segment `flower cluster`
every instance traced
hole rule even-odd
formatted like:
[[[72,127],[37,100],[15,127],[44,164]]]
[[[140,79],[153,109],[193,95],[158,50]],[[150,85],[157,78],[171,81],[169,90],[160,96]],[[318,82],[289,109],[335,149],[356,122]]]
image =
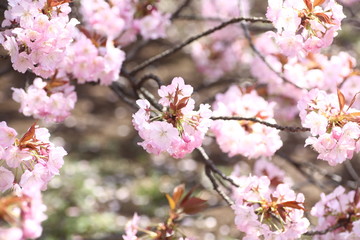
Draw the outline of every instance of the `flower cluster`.
[[[144,141],[138,144],[150,153],[159,154],[162,152],[167,152],[172,156],[176,158],[181,158],[186,154],[191,152],[196,148],[201,146],[204,136],[211,124],[210,118],[212,113],[208,104],[201,104],[199,111],[194,111],[195,101],[190,97],[194,89],[189,85],[185,85],[184,80],[178,77],[173,79],[172,83],[167,86],[163,86],[157,91],[161,98],[159,102],[164,108],[162,113],[155,112],[150,109],[150,103],[146,100],[138,100],[137,103],[140,108],[133,116],[133,123],[140,136]]]
[[[40,237],[42,231],[41,222],[47,218],[45,214],[46,206],[42,202],[41,194],[40,191],[36,191],[30,194],[31,195],[26,194],[26,191],[24,191],[18,195],[12,194],[5,196],[0,196],[0,218],[1,222],[0,227],[0,240],[17,240],[34,239]]]
[[[54,78],[49,83],[45,82],[40,78],[36,78],[33,83],[33,84],[28,87],[26,91],[22,89],[13,88],[13,99],[21,104],[19,112],[20,111],[26,116],[32,116],[38,119],[45,119],[46,121],[61,122],[70,115],[70,111],[74,108],[77,98],[76,92],[74,92],[74,87],[69,84],[69,82]]]
[[[67,153],[63,148],[54,146],[49,140],[50,135],[47,129],[43,128],[39,128],[34,125],[27,131],[21,139],[16,138],[17,132],[12,128],[8,127],[5,122],[0,122],[0,177],[0,191],[4,192],[12,188],[16,192],[20,192],[24,190],[27,195],[31,189],[45,190],[48,182],[52,179],[53,176],[59,174],[59,170],[62,166],[64,161],[63,158]]]
[[[338,4],[333,0],[326,1],[322,0],[269,0],[269,5],[267,11],[267,18],[273,22],[273,24],[277,30],[277,34],[274,34],[277,44],[281,47],[283,53],[288,56],[295,56],[305,52],[317,52],[321,49],[327,47],[331,44],[339,29],[341,29],[341,22],[345,17],[342,10],[342,6]]]
[[[244,56],[244,52],[246,41],[241,36],[243,35],[242,30],[239,26],[231,26],[216,32],[202,41],[199,41],[192,44],[191,54],[196,64],[198,70],[206,76],[209,81],[213,81],[218,79],[227,73],[234,71],[238,65],[239,62],[245,61]],[[249,1],[241,1],[245,6],[241,9],[239,9],[239,1],[235,0],[226,0],[228,1],[215,0],[209,1],[203,0],[201,3],[201,13],[203,17],[220,18],[229,19],[234,17],[238,17],[241,11],[242,10],[244,15],[247,15],[249,11]],[[210,22],[206,22],[205,27],[210,28],[214,24]]]
[[[102,0],[82,0],[80,10],[83,16],[85,23],[99,34],[116,40],[121,45],[125,45],[136,40],[137,33],[139,34],[145,39],[155,39],[165,37],[165,32],[166,28],[170,23],[170,15],[161,13],[156,7],[157,0],[112,0],[108,1]]]
[[[278,104],[275,108],[276,118],[280,118],[288,120],[292,119],[298,115],[298,111],[296,104],[305,92],[300,88],[307,89],[318,88],[323,90],[335,92],[339,85],[342,91],[348,99],[355,95],[360,87],[360,72],[354,68],[356,65],[356,60],[344,51],[330,57],[319,53],[308,53],[304,58],[288,57],[281,53],[280,48],[269,38],[268,34],[264,34],[256,39],[255,44],[257,48],[262,54],[267,62],[271,64],[273,70],[266,65],[261,58],[255,57],[251,65],[251,71],[253,76],[255,76],[260,84],[265,84],[269,101],[270,100],[274,101]],[[284,76],[287,82],[284,82],[280,75]]]
[[[306,145],[311,145],[319,154],[318,158],[326,161],[333,166],[353,157],[353,154],[360,151],[360,146],[359,142],[360,134],[360,129],[358,117],[360,114],[356,109],[351,108],[351,105],[345,108],[345,98],[339,89],[337,94],[328,94],[321,90],[313,89],[300,100],[298,104],[302,125],[309,128],[312,136],[306,140]]]
[[[104,39],[96,35],[93,35],[85,29],[79,31],[74,41],[68,49],[67,56],[61,68],[65,72],[72,75],[81,84],[87,82],[96,82],[99,80],[101,85],[109,85],[118,78],[122,64],[125,59],[125,53],[114,45],[112,38]]]
[[[323,231],[328,229],[338,224],[342,224],[334,230],[330,231],[323,235],[318,235],[313,237],[314,240],[337,239],[349,240],[356,239],[360,239],[360,207],[359,190],[349,192],[345,194],[345,190],[342,186],[338,186],[331,194],[325,195],[323,192],[321,195],[321,199],[311,210],[311,215],[312,215],[318,218],[318,223],[315,229],[317,231]]]
[[[246,233],[246,239],[289,239],[298,239],[307,229],[310,223],[304,216],[304,207],[303,209],[304,198],[303,194],[296,194],[287,184],[280,184],[273,190],[270,186],[270,180],[265,176],[260,177],[254,176],[242,177],[235,179],[239,186],[235,191],[235,204],[233,208],[235,212],[235,224],[240,231]]]
[[[9,53],[13,64],[13,68],[18,71],[23,73],[27,70],[30,69],[39,76],[46,78],[54,74],[56,68],[62,61],[66,54],[66,51],[73,38],[72,35],[78,22],[76,19],[69,20],[68,14],[70,13],[71,9],[66,1],[43,0],[39,1],[25,0],[26,1],[9,0],[9,9],[5,11],[5,19],[2,23],[2,27],[7,27],[10,29],[3,32],[0,38],[0,42]]]
[[[238,121],[215,120],[211,128],[222,151],[228,153],[229,156],[233,156],[239,154],[249,158],[257,158],[263,156],[271,156],[283,145],[279,135],[279,130],[265,126],[261,124],[246,120]],[[233,86],[228,89],[226,93],[217,95],[213,106],[214,112],[214,116],[240,117],[251,118],[256,118],[271,123],[275,123],[273,116],[274,103],[269,103],[262,98],[253,90],[247,93],[242,91],[239,87]]]
[[[42,232],[41,222],[46,219],[45,211],[46,207],[42,202],[41,191],[46,189],[48,183],[54,175],[59,174],[59,170],[63,164],[63,158],[67,153],[63,148],[54,146],[49,140],[49,134],[47,129],[43,128],[39,128],[33,124],[20,140],[16,138],[17,132],[12,128],[8,127],[5,122],[0,122],[0,223],[0,239],[24,240],[29,238],[33,239],[39,237]]]

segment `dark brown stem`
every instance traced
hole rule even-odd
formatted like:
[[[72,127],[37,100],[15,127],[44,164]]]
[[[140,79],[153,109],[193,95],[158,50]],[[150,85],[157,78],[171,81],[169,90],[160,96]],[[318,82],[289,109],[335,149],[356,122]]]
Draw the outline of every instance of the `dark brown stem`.
[[[183,42],[170,49],[166,50],[163,52],[145,61],[132,69],[128,74],[133,75],[142,70],[148,66],[166,57],[175,53],[191,43],[201,38],[211,34],[219,30],[224,28],[229,25],[245,21],[246,22],[251,22],[272,23],[268,20],[263,18],[254,18],[238,17],[222,23],[208,30],[197,35],[193,36],[189,38]]]
[[[212,174],[212,170],[210,166],[206,165],[205,168],[205,172],[207,176],[211,182],[213,186],[213,188],[227,203],[230,206],[234,205],[234,202],[220,189],[218,184],[216,180]]]
[[[185,0],[177,9],[172,15],[170,19],[172,20],[178,18],[179,14],[191,3],[191,0]]]
[[[239,185],[235,183],[233,179],[225,175],[222,171],[218,169],[211,159],[209,157],[205,151],[202,147],[198,147],[197,150],[199,151],[203,158],[203,160],[206,166],[208,166],[212,171],[218,175],[223,179],[227,181],[232,185],[236,187],[239,187]]]
[[[279,124],[274,124],[263,121],[256,118],[248,118],[235,116],[231,117],[223,116],[219,116],[221,117],[213,117],[210,119],[215,120],[227,120],[246,121],[250,121],[262,124],[266,126],[274,128],[282,131],[295,132],[307,132],[311,130],[309,128],[299,127],[283,126],[277,125]]]

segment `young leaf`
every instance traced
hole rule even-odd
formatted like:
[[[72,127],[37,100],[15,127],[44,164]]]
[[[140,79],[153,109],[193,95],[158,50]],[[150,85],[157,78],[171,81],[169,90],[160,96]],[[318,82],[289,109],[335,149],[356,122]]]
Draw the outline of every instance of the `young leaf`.
[[[347,110],[349,110],[349,108],[353,105],[356,100],[357,96],[360,92],[359,92],[355,94],[351,101]]]
[[[24,143],[34,138],[35,136],[35,129],[36,123],[34,123],[24,135],[20,140],[20,143]]]
[[[310,11],[314,10],[313,9],[313,5],[311,1],[312,0],[304,0],[304,2],[309,10]]]
[[[182,205],[183,211],[184,213],[189,214],[195,214],[204,210],[207,206],[206,200],[200,199],[201,198],[192,197]]]
[[[320,5],[324,3],[326,1],[324,0],[314,0],[314,2],[313,6],[315,7]]]
[[[168,201],[170,208],[172,211],[175,210],[176,206],[176,204],[174,200],[170,195],[166,194],[166,197]]]
[[[345,104],[345,98],[341,91],[338,89],[337,90],[338,99],[340,108],[340,113],[342,112]]]
[[[175,187],[173,194],[173,197],[172,197],[176,205],[177,204],[178,204],[184,192],[185,188],[184,184],[180,184],[182,185],[177,185],[179,186]]]

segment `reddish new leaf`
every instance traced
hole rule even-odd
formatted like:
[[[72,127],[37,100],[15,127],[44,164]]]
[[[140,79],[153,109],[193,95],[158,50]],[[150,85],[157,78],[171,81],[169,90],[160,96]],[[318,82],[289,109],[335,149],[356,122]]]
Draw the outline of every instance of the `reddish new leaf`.
[[[315,13],[315,14],[319,19],[321,21],[328,24],[333,24],[333,23],[330,17],[324,13]]]
[[[306,5],[310,12],[311,11],[313,10],[313,6],[311,0],[304,0],[305,5]]]
[[[286,201],[288,202],[283,202],[279,204],[278,205],[278,206],[282,207],[286,207],[302,210],[306,210],[301,206],[303,203],[295,201]]]
[[[282,207],[278,207],[277,210],[280,216],[284,222],[286,221],[286,217],[287,215],[286,210]]]
[[[340,108],[340,113],[342,112],[345,104],[345,98],[341,91],[338,89],[337,90],[338,99]]]
[[[54,7],[58,6],[62,4],[71,2],[71,0],[47,0],[47,6],[50,7]]]
[[[195,214],[200,212],[204,210],[207,206],[206,200],[204,200],[199,198],[193,197],[189,199],[181,206],[182,208],[184,213],[189,214]]]
[[[313,6],[315,7],[320,5],[324,3],[326,1],[324,0],[314,0],[314,2]]]
[[[353,105],[356,100],[358,94],[360,94],[360,92],[359,92],[355,94],[351,101],[347,110]]]
[[[185,188],[184,184],[180,184],[182,185],[177,185],[179,186],[175,187],[173,194],[173,197],[172,197],[175,203],[175,204],[179,205],[177,204],[179,203],[182,196],[184,192]]]
[[[34,123],[24,135],[20,140],[20,143],[25,143],[30,140],[34,138],[35,136],[35,129],[36,123]]]

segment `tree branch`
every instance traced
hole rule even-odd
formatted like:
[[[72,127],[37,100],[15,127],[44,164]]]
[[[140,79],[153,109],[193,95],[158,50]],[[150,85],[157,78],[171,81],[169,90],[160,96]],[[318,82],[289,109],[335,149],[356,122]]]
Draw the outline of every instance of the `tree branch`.
[[[213,186],[213,188],[227,203],[230,206],[234,205],[234,203],[219,187],[218,182],[217,184],[216,180],[212,174],[212,170],[210,166],[206,165],[205,168],[205,172],[207,176],[211,182]]]
[[[213,117],[210,119],[215,120],[227,120],[246,121],[250,121],[262,124],[268,127],[271,127],[282,131],[293,132],[306,132],[311,130],[309,128],[299,127],[283,126],[277,125],[279,124],[274,124],[259,120],[260,119],[254,118],[248,118],[235,116],[231,117],[223,116],[219,116],[221,117]]]
[[[145,61],[132,69],[129,73],[131,75],[135,74],[150,65],[166,57],[175,53],[191,43],[201,38],[211,34],[229,25],[244,21],[247,22],[251,22],[272,23],[268,20],[263,18],[252,18],[238,17],[222,23],[208,30],[197,35],[191,37],[179,44],[174,47],[167,50]]]

